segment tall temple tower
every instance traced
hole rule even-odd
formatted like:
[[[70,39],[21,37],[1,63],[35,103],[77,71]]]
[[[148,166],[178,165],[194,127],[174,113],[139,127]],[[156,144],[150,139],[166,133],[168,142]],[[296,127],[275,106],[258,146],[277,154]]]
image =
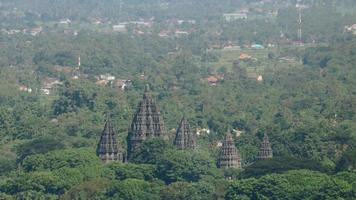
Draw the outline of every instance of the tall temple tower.
[[[273,153],[270,142],[269,143],[269,138],[267,134],[265,132],[260,148],[257,159],[266,159],[271,158],[273,157]]]
[[[179,150],[190,149],[195,149],[196,147],[196,134],[191,130],[190,125],[185,117],[183,117],[177,130],[174,142],[174,144]]]
[[[241,157],[239,152],[236,148],[231,134],[229,130],[227,134],[220,150],[220,153],[218,161],[218,167],[221,168],[236,168],[241,169]]]
[[[120,146],[117,141],[116,133],[115,132],[111,121],[109,117],[108,117],[105,124],[104,129],[102,132],[99,144],[98,145],[97,153],[100,158],[101,158],[102,162],[107,163],[114,161],[123,162],[124,158],[122,150]]]
[[[132,155],[136,152],[138,148],[146,139],[157,138],[166,139],[166,132],[163,120],[160,113],[159,108],[156,104],[149,91],[149,87],[147,84],[142,100],[139,104],[137,109],[135,113],[131,124],[128,131],[128,135],[127,139],[128,145],[128,159],[131,159]]]

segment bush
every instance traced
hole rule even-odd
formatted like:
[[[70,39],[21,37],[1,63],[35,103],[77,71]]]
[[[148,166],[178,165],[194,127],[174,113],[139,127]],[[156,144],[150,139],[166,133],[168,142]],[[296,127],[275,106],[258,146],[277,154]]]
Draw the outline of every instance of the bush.
[[[44,170],[54,170],[66,167],[72,168],[79,167],[98,165],[101,163],[100,159],[96,156],[95,152],[88,149],[81,148],[83,149],[73,149],[53,151],[45,154],[39,154],[26,157],[23,161],[22,164],[23,169],[27,171]]]
[[[245,170],[242,174],[242,177],[257,177],[272,173],[279,173],[291,170],[306,169],[323,172],[330,172],[333,170],[322,166],[319,162],[312,160],[287,157],[277,157],[275,158],[263,160],[259,160],[254,163],[251,165],[245,168]]]
[[[339,198],[348,199],[354,199],[356,196],[354,196],[351,185],[345,181],[334,178],[326,174],[305,170],[295,170],[280,174],[272,174],[263,176],[258,179],[252,178],[236,181],[231,184],[226,194],[225,199],[229,200],[238,199],[341,199]]]
[[[139,165],[130,163],[124,163],[126,164],[120,163],[114,163],[110,165],[109,164],[108,168],[113,171],[115,179],[119,180],[123,180],[131,178],[149,181],[149,180],[153,180],[155,175],[155,170],[156,170],[154,165],[142,164]]]
[[[18,159],[19,163],[20,162],[26,157],[30,155],[39,154],[44,154],[51,151],[60,149],[64,148],[64,145],[61,140],[51,137],[41,137],[19,145],[16,147]]]
[[[184,151],[170,150],[164,154],[162,158],[158,161],[157,168],[157,173],[159,178],[167,183],[170,183],[178,181],[183,181],[194,182],[200,179],[205,176],[218,176],[219,171],[217,169],[215,163],[211,157],[205,152],[189,151]]]

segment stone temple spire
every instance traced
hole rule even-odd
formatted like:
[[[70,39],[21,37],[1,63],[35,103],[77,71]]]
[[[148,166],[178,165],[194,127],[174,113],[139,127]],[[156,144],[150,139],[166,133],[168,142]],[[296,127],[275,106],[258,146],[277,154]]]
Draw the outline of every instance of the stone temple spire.
[[[98,155],[104,163],[106,163],[114,161],[123,162],[124,158],[123,157],[123,153],[121,148],[117,141],[116,133],[115,132],[111,121],[109,117],[108,117],[105,124],[104,129],[102,132],[99,144],[98,145],[97,153]]]
[[[257,159],[266,159],[271,158],[273,157],[273,153],[270,142],[269,143],[269,138],[267,134],[265,132],[260,148]]]
[[[196,147],[196,134],[191,130],[190,125],[184,116],[180,123],[179,127],[177,130],[174,142],[174,144],[179,150],[190,149],[195,149]]]
[[[218,161],[218,167],[221,168],[237,168],[241,169],[241,157],[239,152],[236,148],[231,134],[229,130],[227,134],[220,150],[220,153]]]
[[[135,113],[131,124],[128,131],[128,135],[127,139],[128,145],[128,158],[130,159],[137,150],[140,145],[147,139],[156,138],[166,139],[166,132],[163,120],[161,116],[159,108],[154,100],[151,95],[149,90],[149,86],[147,85],[144,92],[142,101],[139,104]]]

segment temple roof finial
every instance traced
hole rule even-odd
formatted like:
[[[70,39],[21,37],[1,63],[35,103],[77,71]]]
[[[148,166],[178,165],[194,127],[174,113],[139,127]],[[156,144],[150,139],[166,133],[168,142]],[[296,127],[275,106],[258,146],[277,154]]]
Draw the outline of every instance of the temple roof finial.
[[[112,121],[111,120],[111,113],[109,112],[108,111],[105,115],[106,122]]]
[[[229,141],[233,141],[232,134],[230,128],[228,128],[228,129],[225,136],[225,140]]]
[[[143,92],[149,92],[150,91],[150,87],[149,84],[146,84],[145,87],[145,91]]]

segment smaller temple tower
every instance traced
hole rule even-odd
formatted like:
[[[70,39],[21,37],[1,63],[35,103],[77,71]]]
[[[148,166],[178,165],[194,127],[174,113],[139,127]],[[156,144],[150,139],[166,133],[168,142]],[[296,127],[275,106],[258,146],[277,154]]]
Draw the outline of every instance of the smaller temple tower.
[[[220,153],[218,161],[218,167],[221,168],[236,168],[240,169],[242,168],[241,163],[241,157],[239,152],[235,146],[231,133],[228,131],[223,142],[222,146],[220,150]]]
[[[260,159],[266,159],[271,158],[273,157],[273,153],[270,142],[269,143],[269,138],[267,134],[268,133],[265,133],[260,148],[257,158]]]
[[[118,144],[116,134],[115,132],[110,118],[108,117],[105,124],[104,129],[102,132],[99,144],[98,145],[97,154],[101,159],[103,163],[107,163],[115,161],[119,162],[123,162],[124,160],[123,152],[121,146]]]
[[[191,130],[190,125],[186,118],[184,117],[183,117],[177,130],[174,142],[175,147],[180,150],[191,149],[195,149],[197,144],[196,138],[196,134]]]

